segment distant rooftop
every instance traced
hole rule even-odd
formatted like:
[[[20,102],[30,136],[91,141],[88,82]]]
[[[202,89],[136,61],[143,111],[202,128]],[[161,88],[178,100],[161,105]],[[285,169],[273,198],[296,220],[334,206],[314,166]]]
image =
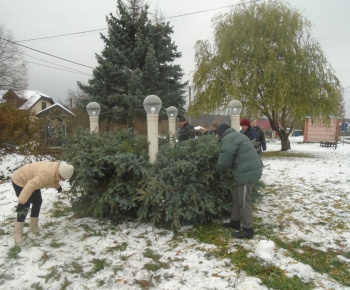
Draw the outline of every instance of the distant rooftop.
[[[75,114],[60,104],[57,103],[53,105],[49,107],[48,107],[45,109],[37,113],[36,115],[38,115],[48,110],[50,110],[54,108],[55,106],[59,107],[63,109],[72,115],[75,116]]]
[[[41,97],[46,98],[52,101],[53,102],[52,98],[48,96],[47,95],[35,90],[26,90],[19,94],[19,97],[21,97],[27,100],[19,109],[24,109],[22,110],[30,109]]]

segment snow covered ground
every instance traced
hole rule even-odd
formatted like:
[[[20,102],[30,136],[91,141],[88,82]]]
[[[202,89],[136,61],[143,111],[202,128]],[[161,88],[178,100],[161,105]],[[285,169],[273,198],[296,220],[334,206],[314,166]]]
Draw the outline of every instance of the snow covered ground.
[[[68,209],[69,183],[63,182],[64,193],[59,195],[54,189],[43,190],[43,203],[40,219],[41,233],[37,235],[26,233],[24,242],[20,249],[14,246],[12,233],[15,220],[15,210],[17,202],[11,182],[7,181],[0,182],[0,289],[196,289],[267,289],[258,278],[233,270],[234,264],[228,267],[229,260],[209,257],[205,254],[214,249],[215,245],[201,244],[190,238],[177,239],[171,231],[153,228],[148,224],[137,225],[132,223],[116,225],[103,221],[90,218],[74,218]],[[262,224],[270,228],[284,240],[301,240],[325,252],[330,249],[342,252],[350,252],[350,144],[339,144],[337,149],[320,147],[319,144],[301,144],[302,137],[291,137],[292,150],[287,153],[303,153],[311,155],[316,158],[298,157],[268,158],[263,159],[265,165],[262,179],[267,186],[262,193],[262,200],[256,204],[254,215]],[[318,289],[349,289],[331,278],[326,274],[318,273],[309,266],[286,255],[285,249],[280,248],[262,232],[258,230],[254,239],[241,241],[232,238],[232,250],[237,246],[242,246],[263,263],[268,263],[281,269],[291,276],[296,275],[306,282],[312,281]],[[32,160],[16,155],[8,155],[1,160],[0,169],[0,176],[11,176],[14,169]],[[268,151],[280,151],[280,142],[268,142]],[[164,266],[157,270],[150,270],[151,262],[156,259]],[[340,259],[350,265],[348,258],[341,255]]]

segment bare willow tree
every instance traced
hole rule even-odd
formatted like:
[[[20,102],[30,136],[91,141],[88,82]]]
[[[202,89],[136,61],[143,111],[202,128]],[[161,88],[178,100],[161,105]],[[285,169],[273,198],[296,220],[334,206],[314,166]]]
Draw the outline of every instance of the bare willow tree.
[[[15,44],[12,34],[8,31],[5,30],[4,26],[0,26],[0,90],[7,90],[11,88],[17,92],[24,90],[28,87],[28,82],[26,62],[24,59],[24,54],[18,45]]]
[[[289,136],[296,121],[301,121],[306,115],[327,125],[331,118],[338,118],[341,114],[342,97],[340,84],[332,68],[326,59],[317,41],[311,37],[310,24],[298,11],[281,1],[266,1],[266,2],[237,6],[229,13],[215,20],[214,44],[207,41],[198,41],[196,45],[196,69],[194,75],[194,81],[196,92],[195,100],[190,108],[192,114],[210,113],[225,105],[234,98],[239,99],[246,109],[245,113],[247,117],[260,114],[268,118],[272,129],[276,131],[281,139],[281,151],[290,149]]]
[[[75,89],[69,89],[68,92],[68,102],[71,103],[72,107],[75,108],[79,107],[81,109],[85,110],[86,106],[88,102],[92,101],[92,98],[82,90],[79,87]]]

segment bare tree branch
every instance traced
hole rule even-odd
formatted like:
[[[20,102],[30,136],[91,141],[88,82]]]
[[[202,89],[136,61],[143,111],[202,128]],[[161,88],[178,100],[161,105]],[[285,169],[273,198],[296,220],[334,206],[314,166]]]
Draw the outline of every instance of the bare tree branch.
[[[23,52],[19,47],[12,43],[14,41],[11,33],[5,30],[3,26],[0,26],[0,90],[7,90],[11,88],[15,91],[18,92],[25,90],[28,86],[27,68],[26,63]]]

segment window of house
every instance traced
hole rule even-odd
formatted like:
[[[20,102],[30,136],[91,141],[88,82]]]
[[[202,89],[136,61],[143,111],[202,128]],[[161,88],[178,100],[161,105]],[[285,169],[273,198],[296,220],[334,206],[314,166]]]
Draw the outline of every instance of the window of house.
[[[46,109],[46,102],[42,102],[42,110]]]

